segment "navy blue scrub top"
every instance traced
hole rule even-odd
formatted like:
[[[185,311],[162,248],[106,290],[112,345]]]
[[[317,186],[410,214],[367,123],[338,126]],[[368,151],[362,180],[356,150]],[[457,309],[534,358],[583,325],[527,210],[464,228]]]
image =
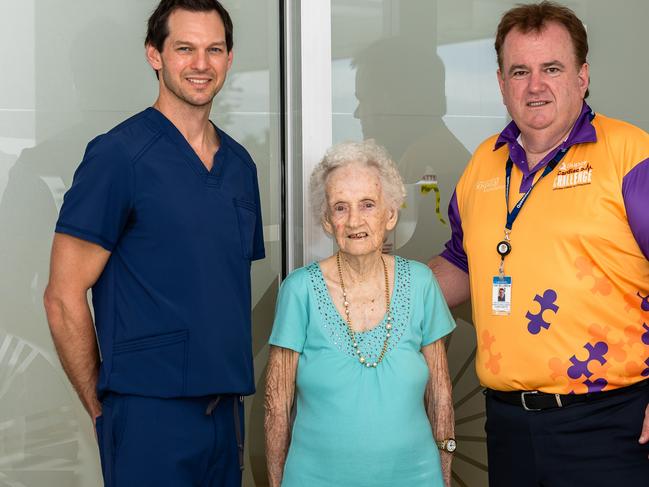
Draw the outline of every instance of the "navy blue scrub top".
[[[100,395],[107,391],[158,397],[186,397],[225,393],[250,394],[255,391],[252,361],[250,261],[264,258],[263,232],[256,167],[247,151],[224,132],[217,129],[222,142],[209,172],[186,140],[171,122],[154,108],[149,108],[90,142],[64,201],[55,230],[97,244],[112,252],[105,268],[92,290],[96,326],[102,359],[98,388]]]

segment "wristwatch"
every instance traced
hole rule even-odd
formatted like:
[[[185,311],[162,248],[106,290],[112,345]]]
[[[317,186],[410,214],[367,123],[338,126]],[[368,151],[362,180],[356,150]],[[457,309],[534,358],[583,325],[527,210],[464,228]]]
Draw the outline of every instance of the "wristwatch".
[[[453,453],[456,449],[457,447],[457,443],[455,439],[453,438],[448,438],[440,441],[436,441],[437,445],[440,450],[445,451],[449,453]]]

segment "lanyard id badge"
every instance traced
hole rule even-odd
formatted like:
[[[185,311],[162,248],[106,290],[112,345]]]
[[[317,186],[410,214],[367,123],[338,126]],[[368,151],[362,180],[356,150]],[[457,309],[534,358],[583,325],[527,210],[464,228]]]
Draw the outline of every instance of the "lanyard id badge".
[[[492,310],[493,314],[503,316],[511,314],[511,302],[512,280],[510,276],[499,276],[493,276],[492,289]]]
[[[510,253],[512,248],[510,242],[510,232],[506,229],[504,240],[498,243],[497,247],[497,251],[501,258],[498,273],[492,280],[492,314],[498,316],[506,316],[511,314],[512,278],[504,274],[504,257]]]
[[[506,276],[504,266],[506,256],[512,252],[511,233],[513,225],[521,210],[536,185],[556,167],[567,152],[568,148],[562,148],[557,153],[553,159],[548,163],[538,180],[529,188],[514,207],[510,211],[509,206],[509,199],[513,162],[511,158],[508,158],[506,166],[506,176],[505,193],[507,214],[506,223],[504,231],[504,239],[499,242],[496,247],[497,252],[500,257],[500,263],[497,275],[492,278],[492,315],[509,315],[511,311],[512,281],[511,276]]]

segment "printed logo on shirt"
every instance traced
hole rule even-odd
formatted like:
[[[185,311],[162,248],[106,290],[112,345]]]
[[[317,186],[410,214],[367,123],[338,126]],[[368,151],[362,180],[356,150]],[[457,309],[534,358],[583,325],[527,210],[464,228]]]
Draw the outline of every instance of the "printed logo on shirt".
[[[591,184],[592,180],[592,167],[588,161],[581,161],[579,162],[562,162],[559,167],[553,185],[553,189],[564,189],[578,186]]]
[[[488,180],[478,181],[476,184],[476,190],[484,192],[488,192],[498,190],[504,188],[504,184],[500,184],[500,177],[496,177]]]

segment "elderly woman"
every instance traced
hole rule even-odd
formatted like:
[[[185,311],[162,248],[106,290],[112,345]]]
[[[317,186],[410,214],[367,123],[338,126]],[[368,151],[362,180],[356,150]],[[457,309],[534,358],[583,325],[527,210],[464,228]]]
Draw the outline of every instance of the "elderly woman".
[[[405,194],[401,177],[386,151],[371,141],[341,144],[329,150],[310,178],[311,203],[326,232],[334,237],[340,250],[330,257],[292,272],[281,286],[272,334],[267,379],[265,429],[270,486],[391,486],[450,486],[451,452],[454,448],[452,398],[444,345],[442,340],[455,326],[439,288],[428,267],[417,262],[381,254],[386,233],[394,229]],[[291,432],[292,406],[296,400],[296,413]]]

